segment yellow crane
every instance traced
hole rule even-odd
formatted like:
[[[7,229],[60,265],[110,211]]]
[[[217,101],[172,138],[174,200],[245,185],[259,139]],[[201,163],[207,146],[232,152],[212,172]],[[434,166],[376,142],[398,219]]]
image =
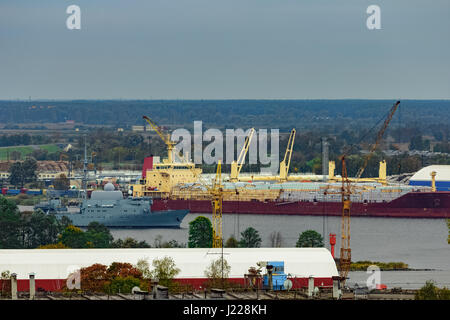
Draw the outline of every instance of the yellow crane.
[[[207,191],[211,197],[212,213],[213,241],[213,248],[222,248],[222,241],[223,237],[222,228],[223,223],[222,218],[222,212],[223,197],[224,193],[229,192],[236,192],[236,189],[230,190],[225,190],[222,184],[221,167],[221,162],[219,159],[216,170],[216,173],[211,185],[205,181],[203,177],[199,176],[199,181],[203,187],[205,187]]]
[[[233,161],[231,164],[231,168],[230,179],[231,182],[237,182],[239,179],[239,175],[242,168],[244,164],[246,156],[247,153],[252,139],[255,132],[255,128],[252,128],[247,136],[245,141],[238,158],[237,161]]]
[[[397,101],[391,108],[391,109],[387,117],[384,122],[382,127],[379,131],[375,142],[371,148],[369,152],[365,157],[363,165],[361,167],[358,172],[356,176],[357,179],[361,178],[362,175],[369,161],[373,155],[374,152],[378,146],[382,138],[384,133],[393,117],[401,101]]]
[[[344,284],[349,272],[351,263],[350,232],[351,202],[351,197],[352,191],[351,182],[347,175],[346,160],[347,153],[351,151],[349,150],[340,157],[342,165],[342,177],[341,175],[342,183],[341,191],[342,199],[342,209],[341,232],[340,269],[340,276],[343,284]],[[376,148],[380,142],[384,133],[400,103],[398,100],[393,106],[384,122],[382,127],[378,132],[376,141],[366,156],[363,164],[358,171],[357,178],[360,178]]]
[[[292,155],[295,137],[296,131],[294,127],[291,131],[286,149],[285,153],[284,158],[280,163],[280,173],[279,180],[282,181],[286,181],[288,180],[288,176],[291,159]]]
[[[147,116],[143,116],[143,120],[144,119],[149,123],[152,128],[160,137],[166,145],[167,146],[168,158],[168,162],[170,163],[174,162],[174,153],[176,142],[172,141],[170,133],[163,133],[160,127],[148,117]]]

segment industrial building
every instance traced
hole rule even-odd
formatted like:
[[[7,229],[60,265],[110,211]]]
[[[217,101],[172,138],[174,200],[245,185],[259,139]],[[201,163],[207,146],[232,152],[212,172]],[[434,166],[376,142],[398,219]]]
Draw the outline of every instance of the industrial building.
[[[27,291],[29,286],[29,274],[35,274],[36,290],[58,291],[63,288],[69,275],[76,270],[98,263],[100,264],[109,265],[113,262],[126,262],[134,265],[141,259],[146,259],[151,267],[153,259],[160,259],[167,256],[172,258],[180,271],[175,280],[184,284],[189,284],[198,289],[202,288],[207,280],[204,272],[212,262],[223,257],[231,267],[229,280],[244,285],[246,281],[244,275],[248,273],[250,267],[258,268],[257,263],[275,261],[284,263],[284,273],[292,282],[294,288],[307,287],[310,277],[314,278],[314,286],[321,287],[332,287],[333,283],[332,277],[337,277],[338,273],[335,262],[327,248],[226,248],[222,249],[202,248],[167,248],[161,249],[151,248],[149,249],[42,249],[20,250],[0,250],[0,272],[8,271],[17,275],[17,291]]]

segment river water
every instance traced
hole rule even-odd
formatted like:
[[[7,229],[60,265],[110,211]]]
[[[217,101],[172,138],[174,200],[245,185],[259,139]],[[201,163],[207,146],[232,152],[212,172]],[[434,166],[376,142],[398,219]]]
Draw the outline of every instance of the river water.
[[[450,287],[450,246],[447,242],[448,231],[445,219],[409,219],[354,217],[351,221],[351,239],[352,261],[367,260],[385,262],[397,261],[407,263],[412,269],[434,269],[430,271],[381,271],[381,282],[390,288],[394,287],[411,288],[419,288],[428,280],[434,280],[438,286],[445,286]],[[232,234],[239,239],[239,234],[248,227],[252,227],[259,231],[262,241],[261,247],[272,247],[270,236],[273,232],[281,232],[282,247],[294,247],[300,233],[309,229],[313,229],[325,236],[325,245],[329,250],[328,233],[335,233],[337,237],[336,252],[338,256],[341,217],[325,217],[272,215],[224,214],[223,219],[223,236],[226,241]],[[132,237],[140,241],[144,240],[153,245],[155,238],[161,236],[163,241],[176,240],[182,243],[188,243],[188,234],[189,222],[201,215],[211,219],[211,214],[196,214],[190,213],[184,218],[180,229],[112,229],[111,231],[115,239],[119,238]],[[369,275],[364,272],[350,272],[347,284],[352,285],[356,283],[364,286]]]

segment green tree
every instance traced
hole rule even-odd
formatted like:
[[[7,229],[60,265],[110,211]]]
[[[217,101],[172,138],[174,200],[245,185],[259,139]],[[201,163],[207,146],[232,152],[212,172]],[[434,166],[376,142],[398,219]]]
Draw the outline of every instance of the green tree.
[[[225,243],[225,247],[230,248],[235,248],[239,247],[239,243],[235,237],[234,236],[230,236]]]
[[[27,158],[24,162],[16,162],[11,165],[9,169],[10,177],[9,177],[11,185],[23,187],[26,182],[35,182],[37,178],[36,172],[37,168],[37,163],[35,159],[31,158]]]
[[[430,280],[425,282],[427,283],[426,284],[416,292],[415,297],[416,300],[438,300],[438,293],[439,289],[436,287],[434,282]]]
[[[60,241],[66,246],[70,248],[85,248],[89,246],[87,238],[85,233],[79,228],[72,225],[68,225],[70,226],[66,227],[60,236]]]
[[[27,182],[34,182],[37,180],[37,176],[36,172],[37,168],[37,162],[34,158],[28,157],[23,163],[24,181]]]
[[[132,288],[138,286],[136,287],[140,287],[141,282],[140,279],[136,278],[132,276],[122,277],[119,276],[114,278],[108,282],[106,283],[104,291],[105,291],[110,294],[125,293],[131,293]]]
[[[299,238],[296,244],[296,247],[324,247],[323,239],[321,235],[317,232],[313,230],[308,230],[306,231],[305,231],[299,235]]]
[[[260,247],[262,241],[257,230],[251,227],[249,227],[241,233],[241,239],[239,242],[239,247],[247,248],[251,248]]]
[[[152,265],[154,269],[150,273],[152,279],[158,279],[160,284],[164,286],[171,287],[172,281],[175,276],[179,274],[181,270],[176,267],[174,260],[170,257],[167,256],[160,259],[156,259],[152,261]]]
[[[111,234],[110,230],[104,225],[97,222],[90,222],[87,228],[86,235],[86,240],[91,243],[93,247],[98,248],[108,248],[110,247],[113,240],[113,236]]]
[[[32,217],[25,222],[23,218],[23,226],[27,231],[27,237],[24,241],[23,246],[29,248],[38,248],[36,247],[52,244],[56,244],[58,241],[58,236],[63,229],[60,223],[56,217],[52,214],[44,214],[41,210],[37,210],[30,216]]]
[[[209,219],[203,216],[200,216],[195,219],[189,223],[189,233],[188,248],[211,248],[213,241],[213,230],[211,222]]]
[[[23,187],[24,183],[25,176],[24,174],[24,170],[21,162],[15,162],[10,166],[9,171],[10,174],[9,179],[10,183],[16,187],[21,186],[19,187]]]
[[[0,248],[4,249],[8,249],[21,248],[20,232],[21,228],[21,216],[19,211],[15,203],[0,195]]]

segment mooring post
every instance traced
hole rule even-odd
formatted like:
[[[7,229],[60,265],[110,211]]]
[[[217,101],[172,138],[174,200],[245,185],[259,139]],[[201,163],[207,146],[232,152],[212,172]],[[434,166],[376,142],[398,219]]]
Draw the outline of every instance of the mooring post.
[[[308,283],[308,298],[312,298],[313,294],[314,286],[314,278],[313,276],[309,276]]]
[[[29,298],[30,300],[34,300],[35,298],[35,275],[34,273],[30,273],[29,276],[29,294],[30,292]]]
[[[17,275],[16,273],[12,273],[11,276],[11,296],[12,300],[16,300],[18,299],[17,292]]]

